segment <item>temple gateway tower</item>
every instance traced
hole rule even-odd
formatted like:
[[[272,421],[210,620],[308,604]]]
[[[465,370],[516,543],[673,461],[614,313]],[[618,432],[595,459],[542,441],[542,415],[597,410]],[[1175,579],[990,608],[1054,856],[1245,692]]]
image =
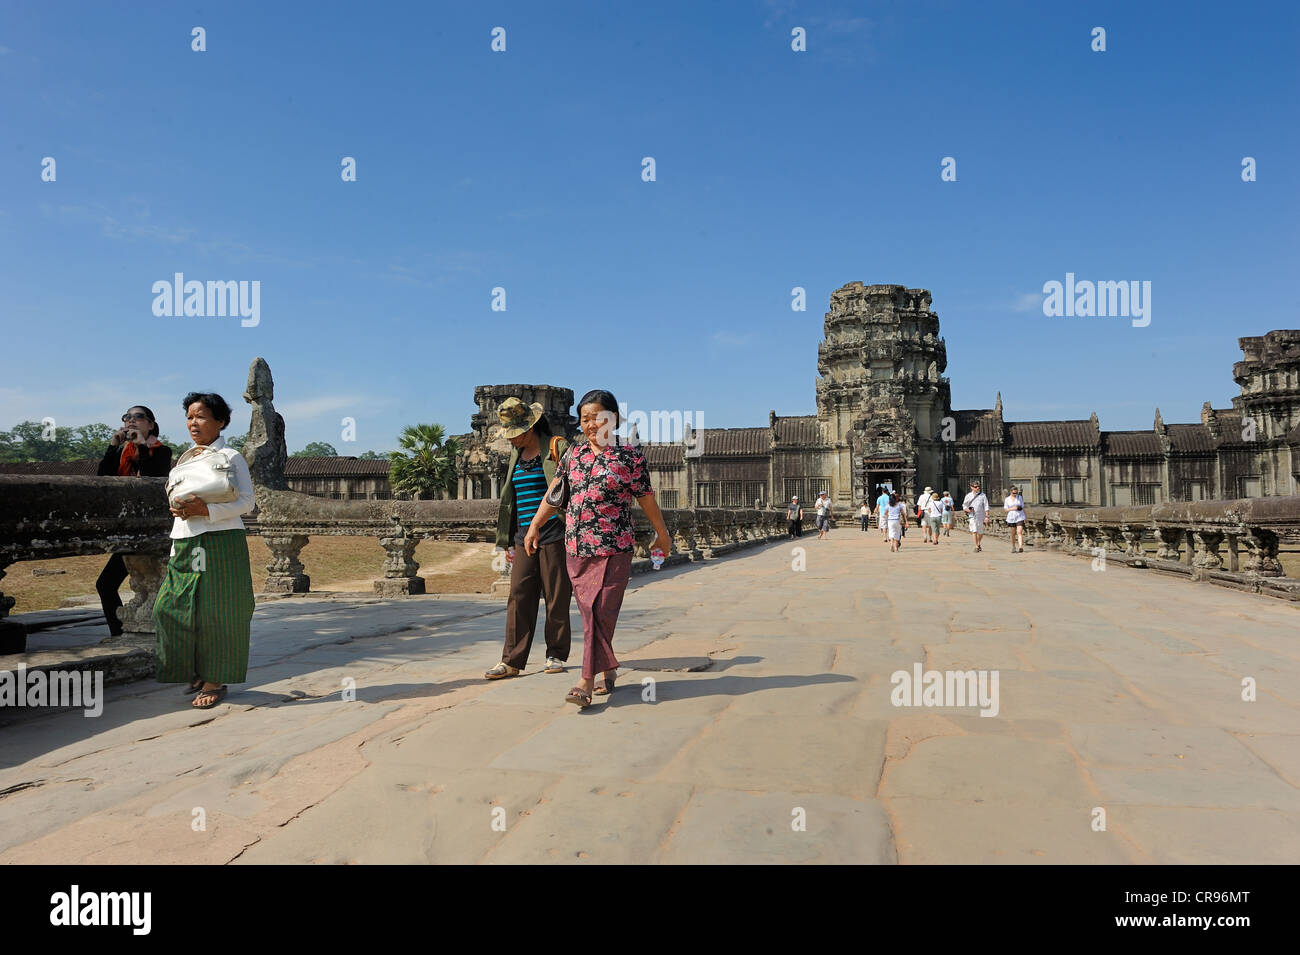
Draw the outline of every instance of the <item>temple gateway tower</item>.
[[[865,499],[874,500],[882,483],[914,499],[918,488],[941,485],[942,455],[939,440],[943,418],[950,406],[949,380],[942,375],[946,368],[946,350],[928,290],[853,282],[833,292],[825,318],[823,342],[818,346],[817,415],[830,450],[831,496],[837,507],[847,508]]]

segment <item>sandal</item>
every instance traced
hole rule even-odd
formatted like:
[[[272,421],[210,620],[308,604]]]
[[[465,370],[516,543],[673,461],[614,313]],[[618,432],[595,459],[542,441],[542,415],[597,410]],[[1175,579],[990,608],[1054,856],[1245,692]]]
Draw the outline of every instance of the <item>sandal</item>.
[[[187,696],[191,696],[200,691],[203,685],[204,681],[200,678],[196,676],[192,682],[184,689],[183,693]]]
[[[616,677],[616,671],[609,671],[605,676],[602,684],[596,686],[594,690],[595,695],[609,695],[615,687]]]
[[[566,702],[576,703],[580,709],[585,708],[591,705],[591,695],[584,691],[579,687],[575,686],[570,690],[566,696]]]
[[[521,671],[517,668],[502,662],[485,672],[484,676],[486,679],[493,680],[517,676]]]
[[[196,696],[195,701],[192,706],[197,709],[209,709],[215,707],[227,696],[228,688],[225,684],[215,689],[207,690],[203,690]],[[199,700],[204,697],[209,697],[210,701],[206,703],[200,703]]]

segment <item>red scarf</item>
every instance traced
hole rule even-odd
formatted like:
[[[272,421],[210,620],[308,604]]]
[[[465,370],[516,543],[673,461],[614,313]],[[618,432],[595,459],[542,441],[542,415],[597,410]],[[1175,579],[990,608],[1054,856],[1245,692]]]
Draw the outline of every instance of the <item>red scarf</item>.
[[[134,441],[129,441],[124,444],[120,458],[117,472],[119,476],[129,476],[138,475],[140,451],[139,447]],[[147,453],[152,453],[152,448],[146,448]]]

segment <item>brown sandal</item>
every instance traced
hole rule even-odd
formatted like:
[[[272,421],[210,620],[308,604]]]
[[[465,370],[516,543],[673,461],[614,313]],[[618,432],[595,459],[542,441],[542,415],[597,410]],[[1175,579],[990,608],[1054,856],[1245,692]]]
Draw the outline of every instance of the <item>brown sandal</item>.
[[[579,687],[575,686],[570,690],[566,696],[566,701],[578,705],[580,709],[585,708],[590,706],[592,701],[591,695],[584,691]]]
[[[225,684],[217,688],[208,690],[201,690],[195,698],[195,702],[191,705],[197,709],[209,709],[215,707],[227,696],[228,688]],[[209,703],[199,703],[198,700],[205,696],[211,698]]]
[[[616,679],[616,671],[610,671],[604,677],[602,684],[595,687],[594,691],[595,695],[609,695],[615,687]]]

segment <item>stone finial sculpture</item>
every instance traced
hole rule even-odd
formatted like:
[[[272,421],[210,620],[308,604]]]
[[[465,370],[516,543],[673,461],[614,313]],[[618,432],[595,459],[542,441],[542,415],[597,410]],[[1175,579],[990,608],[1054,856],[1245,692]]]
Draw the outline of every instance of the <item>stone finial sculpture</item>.
[[[251,364],[243,399],[253,407],[248,435],[241,452],[248,464],[255,487],[282,490],[288,489],[285,473],[287,450],[283,417],[275,410],[273,403],[274,383],[267,362],[259,356]]]

